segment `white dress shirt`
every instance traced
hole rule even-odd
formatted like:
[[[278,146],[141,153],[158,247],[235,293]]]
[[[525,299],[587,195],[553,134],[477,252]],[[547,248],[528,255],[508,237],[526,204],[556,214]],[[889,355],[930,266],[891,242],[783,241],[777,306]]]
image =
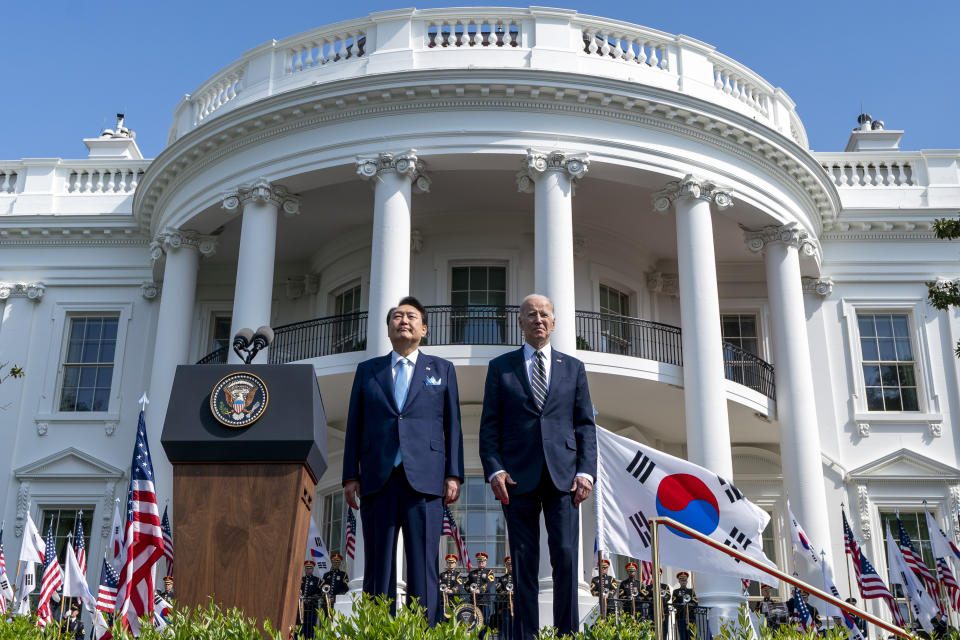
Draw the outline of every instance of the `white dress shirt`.
[[[397,363],[405,356],[402,356],[394,350],[391,353],[391,372],[393,381],[395,381],[398,372]],[[419,352],[419,348],[415,350],[406,356],[406,359],[410,361],[411,370],[410,371],[412,382],[412,373],[415,368]]]

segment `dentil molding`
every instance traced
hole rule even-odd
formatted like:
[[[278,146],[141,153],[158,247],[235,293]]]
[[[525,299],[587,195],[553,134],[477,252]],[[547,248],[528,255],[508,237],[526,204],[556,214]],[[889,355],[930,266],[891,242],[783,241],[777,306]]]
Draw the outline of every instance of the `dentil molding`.
[[[210,256],[215,252],[217,244],[217,238],[213,236],[202,235],[193,231],[170,229],[157,234],[150,244],[150,253],[152,260],[157,261],[169,251],[185,247],[193,247],[204,257]]]
[[[701,199],[714,204],[718,209],[722,210],[733,206],[733,191],[719,186],[714,183],[697,178],[691,174],[687,174],[683,179],[670,182],[662,189],[654,194],[652,200],[654,209],[662,213],[667,211],[676,200],[683,198]]]
[[[266,178],[260,177],[251,183],[238,186],[236,191],[225,193],[220,206],[225,210],[232,213],[249,203],[262,204],[270,204],[281,210],[287,215],[296,215],[300,213],[300,196],[290,193],[288,189],[282,185],[269,182]]]
[[[6,300],[12,297],[15,298],[22,297],[37,302],[41,300],[45,292],[45,285],[41,282],[24,283],[26,282],[14,283],[0,282],[0,300]]]
[[[399,153],[382,152],[377,154],[356,156],[356,172],[364,180],[376,180],[379,175],[386,172],[395,172],[399,175],[409,178],[418,192],[429,193],[431,184],[431,180],[425,171],[425,163],[419,159],[416,149],[411,149],[405,152]]]
[[[524,193],[532,193],[534,184],[538,178],[549,172],[560,172],[565,174],[574,182],[582,178],[588,171],[590,160],[587,153],[578,153],[559,150],[539,150],[528,148],[526,156],[522,161],[522,169],[517,175],[518,190]]]

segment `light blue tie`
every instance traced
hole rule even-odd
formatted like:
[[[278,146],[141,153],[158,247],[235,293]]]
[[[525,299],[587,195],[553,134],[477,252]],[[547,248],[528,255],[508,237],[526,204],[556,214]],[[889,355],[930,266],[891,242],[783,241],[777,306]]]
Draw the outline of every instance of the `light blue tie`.
[[[394,396],[397,408],[401,413],[409,390],[409,374],[408,365],[411,362],[405,358],[400,358],[397,363],[398,368],[394,382]],[[399,446],[394,462],[394,467],[399,466],[402,461],[401,452]]]

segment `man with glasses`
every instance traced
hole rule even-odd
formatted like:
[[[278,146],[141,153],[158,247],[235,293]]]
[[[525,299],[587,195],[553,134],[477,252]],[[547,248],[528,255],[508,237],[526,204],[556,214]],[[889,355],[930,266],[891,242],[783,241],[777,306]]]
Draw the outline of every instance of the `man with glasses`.
[[[418,348],[428,329],[425,308],[415,297],[405,297],[387,314],[388,336],[393,347],[392,353],[365,361],[358,365],[351,394],[344,446],[342,482],[347,503],[360,512],[363,527],[364,559],[363,591],[372,596],[384,594],[394,598],[397,582],[396,551],[399,531],[403,530],[407,571],[407,593],[426,609],[428,622],[435,625],[440,616],[437,561],[444,505],[457,501],[463,479],[463,456],[458,389],[454,367],[449,361],[422,353]],[[395,614],[396,602],[390,607]]]

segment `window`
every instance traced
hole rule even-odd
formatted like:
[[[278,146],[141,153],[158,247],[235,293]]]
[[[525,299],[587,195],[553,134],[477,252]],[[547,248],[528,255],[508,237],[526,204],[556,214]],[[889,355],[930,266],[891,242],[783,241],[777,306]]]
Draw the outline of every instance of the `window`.
[[[628,294],[606,285],[601,284],[599,287],[600,301],[600,313],[624,316],[629,316],[629,298]]]
[[[629,315],[629,295],[612,287],[601,284],[599,288],[601,321],[601,329],[602,351],[606,353],[628,354],[630,345],[629,339],[630,333],[630,325],[608,316],[617,316],[624,317]]]
[[[504,566],[503,558],[508,555],[505,519],[501,508],[481,475],[468,475],[462,487],[461,499],[449,506],[470,555],[470,561],[475,564],[475,554],[482,551],[488,554],[488,568],[501,570]],[[456,544],[451,536],[443,536],[441,546],[441,557],[451,553],[457,553]]]
[[[212,324],[211,353],[223,349],[229,350],[232,341],[231,328],[232,316],[228,315],[217,314],[213,316]]]
[[[334,296],[334,315],[340,318],[334,326],[333,346],[332,353],[341,353],[361,349],[360,343],[365,340],[365,333],[361,324],[361,318],[357,315],[361,310],[361,285],[349,285]]]
[[[857,313],[863,373],[865,385],[867,409],[871,411],[919,411],[918,394],[913,351],[907,314]]]
[[[46,539],[48,528],[52,525],[58,560],[62,566],[66,558],[65,553],[68,536],[76,531],[76,522],[79,517],[82,521],[85,538],[85,543],[89,545],[94,511],[94,505],[82,507],[56,508],[44,509],[41,519],[40,533]],[[88,561],[88,567],[93,563]]]
[[[771,511],[767,510],[767,512],[771,517],[766,527],[761,534],[761,543],[763,552],[765,556],[776,563],[778,559],[777,558],[774,527],[774,515]],[[756,581],[751,581],[748,590],[748,597],[761,599],[761,584]],[[779,586],[774,588],[772,596],[776,596]],[[781,583],[777,581],[778,586]]]
[[[936,577],[937,574],[925,516],[923,512],[907,512],[901,511],[899,517],[916,550],[920,555],[922,560]],[[893,537],[898,540],[897,513],[880,511],[881,533],[884,537],[884,558],[888,557],[885,534],[888,523]],[[891,582],[890,577],[891,567],[888,566],[887,582],[898,601],[904,619],[909,619],[908,606],[900,586]]]
[[[330,554],[338,553],[346,557],[345,549],[346,519],[347,507],[342,489],[323,496],[321,528],[321,532]],[[359,518],[359,514],[355,512],[355,517]]]
[[[454,308],[450,312],[451,344],[503,344],[505,332],[506,276],[506,266],[458,266],[451,269],[451,304]],[[441,332],[445,331],[446,327],[434,327]],[[444,333],[435,332],[439,336]]]
[[[118,316],[74,316],[69,318],[69,338],[63,365],[63,382],[59,410],[69,412],[108,411],[109,401],[113,373],[118,325]]]
[[[725,314],[721,316],[722,340],[733,344],[754,355],[759,355],[759,345],[756,314]]]

